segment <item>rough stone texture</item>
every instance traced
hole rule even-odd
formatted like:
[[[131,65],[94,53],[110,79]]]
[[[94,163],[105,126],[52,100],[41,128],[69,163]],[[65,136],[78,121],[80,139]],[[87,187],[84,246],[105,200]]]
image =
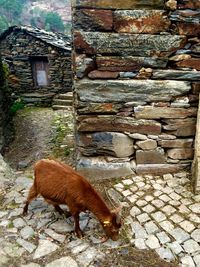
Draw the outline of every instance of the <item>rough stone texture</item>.
[[[125,117],[121,117],[119,116],[115,117],[114,122],[112,116],[95,116],[91,117],[87,116],[79,116],[78,119],[78,130],[81,132],[94,132],[98,131],[102,132],[103,131],[107,132],[108,131],[125,132],[127,131],[131,133],[150,134],[160,134],[161,132],[161,125],[155,121],[151,120],[137,120],[133,118]]]
[[[167,64],[167,60],[163,58],[158,58],[144,57],[122,56],[124,57],[110,56],[97,56],[96,61],[98,69],[104,71],[137,71],[142,67],[150,67],[165,68]]]
[[[158,150],[153,150],[147,151],[137,150],[136,153],[136,163],[139,164],[161,164],[165,163],[165,160],[164,151],[160,149],[156,149]]]
[[[137,101],[135,102],[146,101],[171,101],[172,97],[177,96],[188,93],[190,91],[191,87],[188,82],[176,81],[169,81],[137,80],[105,80],[107,81],[99,80],[94,80],[92,83],[89,79],[84,79],[76,82],[75,84],[78,97],[81,102],[91,102],[98,103],[105,102],[110,103]],[[170,113],[171,108],[168,108],[168,109]],[[160,107],[160,112],[162,109]],[[187,109],[185,112],[187,113]]]
[[[77,0],[74,4],[74,22],[76,26],[74,33],[74,58],[86,57],[88,62],[92,62],[93,68],[88,72],[85,64],[81,75],[75,73],[77,78],[74,85],[75,99],[77,143],[81,137],[85,142],[78,146],[79,151],[77,163],[79,167],[86,158],[82,162],[82,157],[87,155],[89,162],[95,163],[95,175],[97,176],[96,160],[103,155],[105,161],[102,166],[105,172],[105,166],[110,169],[110,163],[128,163],[133,159],[136,163],[132,169],[138,173],[155,174],[175,173],[190,168],[193,157],[194,138],[196,131],[197,111],[200,88],[199,84],[200,74],[199,60],[200,46],[198,37],[199,29],[199,4],[191,0],[178,1],[174,0],[158,1],[128,1],[111,1],[97,0],[93,1],[83,0]],[[88,134],[102,134],[106,132],[117,132],[128,136],[133,139],[134,152],[130,154],[121,154],[119,158],[108,149],[88,145]],[[131,203],[135,203],[135,195],[127,195]],[[189,209],[186,205],[181,205],[180,209],[187,213]],[[150,211],[155,207],[142,207],[141,211]],[[166,254],[170,258],[169,250],[161,250],[161,254]],[[144,241],[139,240],[138,244],[145,248]],[[86,170],[88,164],[84,164],[85,174],[90,174]],[[127,151],[129,146],[124,145],[122,150]],[[170,209],[166,207],[166,212],[170,217]],[[178,200],[169,200],[177,204]],[[90,172],[93,168],[89,163]],[[89,158],[95,156],[95,161]],[[110,155],[115,157],[110,160]]]
[[[147,107],[141,107],[135,108],[135,115],[137,119],[150,119],[169,118],[186,118],[192,116],[196,116],[197,112],[197,109],[195,108],[186,109],[180,108],[171,108],[165,107],[167,108],[161,107],[163,108],[155,107],[151,106],[153,107],[145,106]]]
[[[108,31],[112,30],[113,24],[113,14],[111,10],[107,10],[87,9],[81,9],[76,12],[74,18],[74,28],[76,29],[80,29],[88,31],[88,30],[93,31],[99,30],[100,31]]]
[[[129,10],[127,11],[115,11],[114,14],[114,28],[116,32],[129,33],[146,33],[151,34],[158,33],[162,31],[166,31],[168,30],[170,25],[170,21],[167,17],[165,11],[155,10]]]
[[[148,3],[144,0],[129,0],[125,1],[121,0],[116,1],[108,0],[110,1],[102,0],[96,0],[91,2],[90,0],[76,0],[78,1],[74,2],[74,6],[79,7],[101,8],[106,9],[126,9],[143,8],[141,7],[150,8],[161,8],[164,6],[164,2],[163,0],[159,0],[155,2],[154,0],[149,0]]]
[[[83,155],[89,156],[105,154],[106,153],[109,155],[121,158],[131,156],[134,152],[133,144],[133,140],[126,135],[121,133],[109,132],[103,132],[101,133],[95,133],[84,135],[80,135],[79,138],[80,141],[78,142],[79,148]]]
[[[50,263],[44,266],[47,267],[63,267],[67,266],[74,267],[78,267],[78,265],[75,260],[68,256],[64,257],[63,257],[54,261],[53,261]]]
[[[53,252],[58,249],[58,246],[50,241],[48,240],[40,240],[39,245],[36,250],[34,254],[33,259],[37,259],[47,255]]]
[[[164,53],[168,53],[171,51],[175,51],[180,48],[182,48],[186,40],[184,36],[166,35],[149,35],[147,40],[145,34],[136,35],[132,34],[120,33],[122,34],[113,33],[109,34],[100,32],[99,33],[95,32],[86,32],[74,31],[74,44],[77,51],[84,51],[85,53],[92,54],[100,53],[101,54],[112,53],[121,55],[148,56],[155,54],[160,55],[158,54]],[[155,45],[157,50],[155,53]],[[141,46],[144,48],[141,50]]]

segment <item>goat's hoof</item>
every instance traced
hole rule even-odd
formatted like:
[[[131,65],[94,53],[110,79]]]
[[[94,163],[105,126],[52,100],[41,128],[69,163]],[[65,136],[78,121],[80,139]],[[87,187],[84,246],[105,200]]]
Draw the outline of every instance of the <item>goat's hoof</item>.
[[[101,243],[103,243],[107,241],[108,239],[109,238],[105,236],[101,238]]]
[[[28,212],[27,211],[23,211],[22,216],[27,216]]]
[[[83,239],[84,235],[82,231],[77,231],[76,233],[77,237],[81,239],[82,237]]]

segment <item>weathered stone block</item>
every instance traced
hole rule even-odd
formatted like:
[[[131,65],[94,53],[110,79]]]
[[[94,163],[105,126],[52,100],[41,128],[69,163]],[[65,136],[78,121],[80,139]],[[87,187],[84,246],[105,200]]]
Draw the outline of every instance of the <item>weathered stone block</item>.
[[[148,39],[145,33],[139,35],[135,34],[119,33],[121,34],[115,33],[91,32],[74,31],[74,43],[76,51],[83,51],[89,54],[108,54],[112,53],[117,55],[136,56],[156,56],[163,55],[163,53],[171,53],[181,48],[185,45],[186,41],[185,36],[175,35],[148,35]]]
[[[155,79],[167,79],[184,80],[189,80],[193,81],[197,80],[197,82],[200,78],[200,72],[198,71],[194,71],[170,70],[157,70],[159,71],[154,71],[153,74],[152,78]]]
[[[127,1],[121,0],[92,0],[94,1],[88,0],[73,0],[73,2],[72,2],[74,7],[88,7],[92,8],[115,9],[126,9],[145,8],[149,8],[149,9],[153,8],[157,9],[165,7],[164,6],[164,0],[156,0],[158,1],[153,0],[149,0],[148,2],[145,0],[125,0]]]
[[[95,71],[90,72],[88,75],[89,78],[92,79],[114,79],[118,78],[119,74],[119,72],[105,71],[93,70]]]
[[[193,145],[193,141],[195,140],[191,139],[176,139],[174,140],[161,140],[158,142],[159,146],[163,147],[164,148],[191,148]]]
[[[167,60],[166,58],[162,58],[140,57],[135,57],[131,56],[127,57],[105,56],[98,57],[98,55],[96,59],[97,66],[99,70],[108,71],[136,71],[143,67],[144,67],[165,68],[167,64]]]
[[[161,164],[165,163],[166,160],[165,159],[164,150],[159,148],[155,150],[146,151],[138,150],[136,152],[136,163],[139,164]]]
[[[145,150],[152,150],[156,148],[157,146],[157,142],[155,140],[147,139],[149,140],[140,141],[136,142],[136,145],[142,149]]]
[[[85,76],[91,71],[95,69],[95,64],[93,59],[86,56],[87,55],[81,54],[83,55],[76,55],[75,62],[75,70],[77,78],[83,78]]]
[[[101,132],[99,133],[95,133],[83,135],[79,135],[79,139],[78,143],[79,149],[82,154],[86,156],[105,155],[107,154],[113,156],[121,158],[123,158],[131,156],[134,152],[133,144],[133,140],[126,135],[121,133],[111,132]]]
[[[83,102],[79,103],[77,100],[76,106],[78,115],[79,114],[86,114],[90,113],[94,114],[98,113],[97,114],[101,113],[104,114],[114,114],[118,113],[121,108],[122,108],[123,104],[107,103],[93,103]]]
[[[135,101],[139,102],[154,101],[171,101],[172,97],[185,94],[190,91],[191,87],[190,83],[181,81],[164,81],[142,80],[105,80],[107,81],[99,80],[95,80],[92,82],[88,79],[83,79],[75,82],[76,92],[78,96],[80,101],[92,103],[101,103],[112,102],[116,103],[120,102],[131,102]]]
[[[134,170],[135,166],[134,162],[124,162],[118,163],[110,162],[106,162],[105,159],[98,157],[82,157],[77,163],[76,168],[79,173],[88,178],[92,180],[99,181],[106,179],[117,178],[135,174],[134,173]]]
[[[79,9],[81,10],[76,10],[74,17],[74,28],[76,29],[80,29],[88,31],[108,31],[112,30],[113,22],[113,14],[111,10],[106,10],[88,9]]]
[[[197,1],[193,0],[185,0],[183,1],[179,1],[178,6],[179,9],[187,9],[185,8],[192,9],[196,9],[200,8],[200,1],[198,0]]]
[[[197,114],[197,108],[187,108],[189,109],[181,108],[162,107],[145,106],[143,107],[138,107],[134,108],[135,113],[135,117],[138,119],[151,119],[170,118],[185,118],[198,115]]]
[[[195,82],[193,83],[192,84],[192,93],[195,94],[199,94],[200,92],[200,82]]]
[[[190,68],[195,69],[200,71],[200,60],[196,58],[190,58],[192,59],[187,59],[179,62],[175,64],[178,65],[176,66]]]
[[[167,130],[171,131],[171,133],[179,137],[194,136],[196,132],[196,118],[188,118],[186,119],[174,119],[164,120],[164,122],[168,125],[164,125],[163,127],[166,131]]]
[[[151,120],[137,120],[133,118],[116,116],[109,115],[95,116],[86,116],[82,115],[77,117],[77,123],[78,121],[77,129],[78,131],[83,132],[127,132],[134,133],[147,134],[151,134],[156,135],[161,133],[161,124],[155,121]]]
[[[192,24],[186,23],[179,23],[177,24],[179,33],[181,35],[185,34],[183,35],[195,36],[199,36],[200,34],[200,24],[196,24],[192,23],[194,24],[190,23]]]
[[[142,174],[150,174],[161,175],[171,173],[176,173],[184,170],[188,170],[190,168],[190,164],[138,164],[136,168],[136,173],[141,175]]]
[[[170,21],[167,17],[166,12],[161,10],[128,10],[124,11],[115,11],[114,14],[114,28],[116,32],[131,33],[148,33],[150,34],[159,33],[163,31],[167,31],[170,25]]]
[[[172,158],[173,159],[193,159],[194,155],[194,150],[190,148],[182,148],[184,149],[179,148],[179,149],[177,148],[175,149],[171,149],[167,150],[167,153],[168,157]]]

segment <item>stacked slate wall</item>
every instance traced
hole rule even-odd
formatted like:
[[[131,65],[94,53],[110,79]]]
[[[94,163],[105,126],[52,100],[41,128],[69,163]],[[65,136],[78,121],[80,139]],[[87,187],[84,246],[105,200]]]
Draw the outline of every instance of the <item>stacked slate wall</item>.
[[[4,151],[5,146],[9,144],[9,142],[11,142],[13,138],[13,129],[12,116],[10,112],[10,108],[12,103],[11,100],[10,91],[7,85],[6,79],[5,66],[3,66],[1,59],[0,57],[0,153],[3,153]]]
[[[98,178],[106,178],[117,177],[134,173],[152,173],[159,174],[177,172],[186,168],[190,168],[193,156],[196,121],[200,88],[200,42],[198,37],[200,33],[200,1],[182,0],[178,1],[172,0],[166,1],[122,0],[76,0],[73,4],[74,42],[74,64],[75,79],[74,88],[76,117],[77,161],[77,169],[89,177]]]
[[[19,96],[23,96],[22,94],[33,93],[32,100],[37,102],[37,94],[43,94],[43,98],[38,100],[45,103],[51,102],[52,96],[58,93],[63,93],[71,90],[72,84],[71,57],[71,52],[54,46],[46,43],[22,31],[13,31],[2,40],[0,45],[1,49],[2,59],[6,61],[9,65],[10,72],[8,78],[9,86],[16,98]],[[48,57],[49,73],[48,71],[49,82],[49,86],[42,86],[34,87],[33,74],[32,75],[31,58],[33,56],[37,56]],[[24,95],[24,101],[32,101]]]

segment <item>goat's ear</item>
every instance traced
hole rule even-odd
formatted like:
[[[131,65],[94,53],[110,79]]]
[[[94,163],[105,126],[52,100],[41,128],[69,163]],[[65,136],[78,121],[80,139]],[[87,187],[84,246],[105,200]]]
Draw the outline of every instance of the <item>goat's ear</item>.
[[[114,213],[115,213],[116,217],[116,223],[119,224],[121,220],[121,218],[122,206],[120,206],[111,211]]]

